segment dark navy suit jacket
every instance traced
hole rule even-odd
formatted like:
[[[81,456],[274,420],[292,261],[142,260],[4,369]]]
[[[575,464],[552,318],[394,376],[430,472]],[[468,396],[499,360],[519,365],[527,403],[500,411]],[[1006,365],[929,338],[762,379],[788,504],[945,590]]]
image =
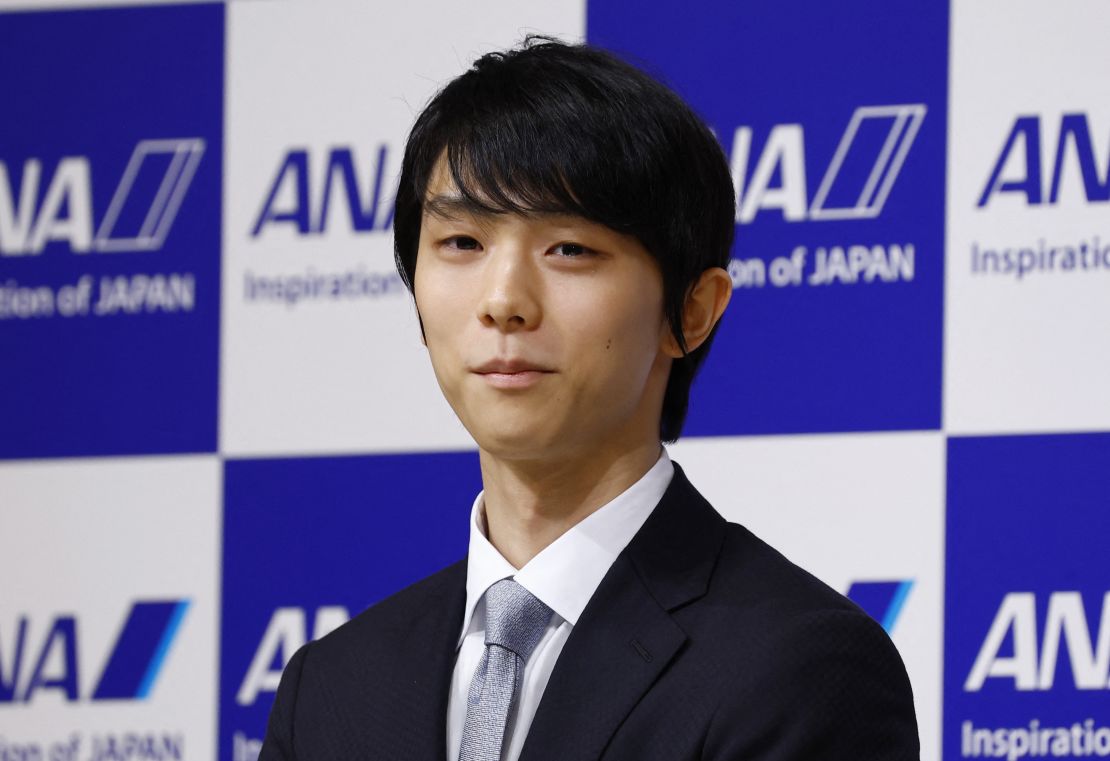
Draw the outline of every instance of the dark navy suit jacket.
[[[917,761],[920,749],[910,686],[901,659],[882,628],[848,600],[791,563],[740,525],[727,523],[692,486],[676,464],[674,478],[654,511],[608,572],[565,643],[535,715],[519,761],[691,761],[695,759],[767,761]],[[299,650],[286,666],[272,712],[260,760],[341,761],[444,761],[448,693],[465,605],[465,559],[381,601],[326,637]]]

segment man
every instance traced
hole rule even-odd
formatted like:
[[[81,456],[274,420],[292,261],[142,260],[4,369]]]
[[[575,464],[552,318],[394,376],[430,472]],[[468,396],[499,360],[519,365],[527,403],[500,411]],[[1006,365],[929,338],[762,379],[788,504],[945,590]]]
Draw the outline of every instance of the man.
[[[415,124],[406,149],[394,218],[398,267],[413,293],[425,343],[444,395],[479,446],[484,489],[473,505],[468,558],[380,602],[328,636],[297,651],[284,672],[263,749],[262,759],[663,760],[694,759],[917,759],[918,743],[910,688],[900,659],[884,632],[859,609],[735,524],[727,524],[699,494],[660,445],[679,436],[692,381],[732,292],[726,267],[734,228],[734,197],[726,161],[712,134],[676,95],[641,72],[596,49],[530,38],[520,50],[486,55],[434,97]]]

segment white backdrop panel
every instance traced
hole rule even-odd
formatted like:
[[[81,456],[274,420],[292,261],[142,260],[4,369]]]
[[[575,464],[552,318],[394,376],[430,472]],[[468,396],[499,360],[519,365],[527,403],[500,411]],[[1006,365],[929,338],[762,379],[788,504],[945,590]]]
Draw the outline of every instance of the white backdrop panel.
[[[533,2],[492,1],[435,6],[433,24],[425,4],[307,3],[235,3],[228,7],[227,109],[221,391],[221,451],[229,455],[291,453],[439,450],[474,446],[440,395],[419,336],[414,310],[394,271],[389,215],[405,138],[417,113],[440,85],[463,70],[480,53],[516,45],[526,33],[540,31],[569,40],[583,37],[585,12],[583,1]],[[372,295],[304,297],[290,304],[290,277],[348,276],[369,284]],[[344,161],[349,149],[363,207],[369,209],[381,173],[376,219],[363,218],[363,232],[353,223],[341,170],[332,173],[327,214],[321,212],[330,162]],[[261,283],[283,282],[285,298],[262,297]],[[308,197],[298,199],[298,161],[303,154]],[[305,224],[275,218],[297,213]]]
[[[5,679],[15,679],[16,701],[1,707],[4,722],[0,734],[9,745],[68,743],[78,737],[80,759],[96,757],[95,745],[129,736],[181,740],[185,759],[211,759],[214,753],[216,716],[221,468],[216,456],[168,457],[0,463],[0,492],[3,496],[3,530],[0,534],[0,579],[4,579],[0,607],[0,635]],[[187,602],[180,624],[164,644],[164,659],[155,664],[147,696],[97,699],[94,695],[135,603]],[[50,636],[59,619],[72,618],[76,661],[76,701],[59,686],[41,686],[28,691],[41,655],[47,653],[40,676],[43,684],[66,679],[73,661],[65,656],[66,636]],[[18,622],[26,621],[22,656],[16,672]]]
[[[1110,25],[1110,5],[1094,0],[1049,4],[1030,0],[952,4],[948,185],[945,429],[952,433],[1103,430],[1110,426],[1110,397],[1105,390],[1110,371],[1110,344],[1104,332],[1110,321],[1110,203],[1103,196],[1110,192],[1110,57],[1104,36]],[[1060,130],[1065,123],[1088,135],[1091,149],[1076,142],[1073,130],[1059,152]],[[1096,176],[1083,178],[1082,167]]]

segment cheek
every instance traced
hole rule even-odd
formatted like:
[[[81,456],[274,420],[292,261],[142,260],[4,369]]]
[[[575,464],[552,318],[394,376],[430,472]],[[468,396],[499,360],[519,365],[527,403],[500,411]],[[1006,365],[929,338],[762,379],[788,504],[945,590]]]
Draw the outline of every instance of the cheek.
[[[415,303],[422,322],[426,338],[430,341],[433,336],[447,336],[462,326],[461,316],[465,309],[465,305],[461,303],[461,295],[466,290],[458,287],[448,287],[437,268],[430,266],[422,269],[418,267],[418,274],[414,290]]]
[[[415,301],[423,332],[423,338],[434,372],[444,392],[449,394],[453,382],[453,371],[459,364],[458,356],[464,345],[462,333],[464,322],[459,316],[461,307],[457,302],[457,295],[440,288],[434,276],[422,279],[418,278],[414,292]]]
[[[609,351],[618,350],[636,355],[643,355],[648,362],[652,361],[659,348],[660,325],[663,318],[661,286],[650,279],[641,278],[635,288],[623,289],[608,296],[611,318],[610,335],[605,336]]]
[[[660,347],[660,326],[662,318],[662,297],[656,298],[649,281],[639,290],[609,288],[596,294],[589,309],[582,309],[575,331],[575,344],[581,352],[580,359],[588,364],[587,374],[597,377],[606,376],[616,383],[639,384],[655,361]]]

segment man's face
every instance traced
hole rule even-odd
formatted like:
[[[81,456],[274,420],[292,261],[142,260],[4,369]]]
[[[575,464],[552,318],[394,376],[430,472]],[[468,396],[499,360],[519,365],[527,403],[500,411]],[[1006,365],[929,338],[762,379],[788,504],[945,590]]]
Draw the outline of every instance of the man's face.
[[[636,446],[657,439],[662,398],[671,361],[664,349],[670,332],[663,315],[663,281],[655,260],[636,239],[578,217],[558,215],[475,214],[466,207],[441,159],[425,199],[415,277],[415,296],[434,370],[447,400],[482,450],[506,459],[562,459]]]

